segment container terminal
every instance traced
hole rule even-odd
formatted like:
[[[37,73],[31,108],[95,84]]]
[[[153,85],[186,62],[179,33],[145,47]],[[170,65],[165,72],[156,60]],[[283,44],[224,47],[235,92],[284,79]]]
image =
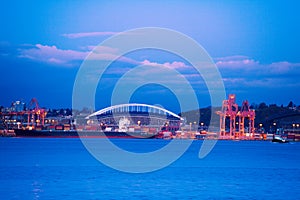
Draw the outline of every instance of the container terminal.
[[[37,99],[33,98],[26,109],[25,103],[18,101],[14,102],[10,108],[1,108],[0,117],[0,136],[23,137],[100,137],[133,138],[149,138],[172,139],[210,139],[233,140],[274,140],[275,137],[279,137],[289,141],[300,141],[300,129],[298,121],[294,122],[289,126],[278,127],[278,115],[274,120],[269,122],[270,126],[269,131],[265,130],[263,123],[255,123],[256,111],[251,109],[247,100],[243,101],[240,107],[236,102],[236,95],[230,94],[227,99],[222,102],[222,106],[211,114],[218,116],[219,122],[218,126],[213,127],[209,127],[207,122],[198,121],[190,122],[184,114],[176,114],[161,107],[150,105],[137,103],[123,104],[111,106],[100,110],[96,112],[75,112],[67,114],[65,111],[54,116],[46,109],[40,107]],[[300,112],[295,112],[294,115],[300,115]]]

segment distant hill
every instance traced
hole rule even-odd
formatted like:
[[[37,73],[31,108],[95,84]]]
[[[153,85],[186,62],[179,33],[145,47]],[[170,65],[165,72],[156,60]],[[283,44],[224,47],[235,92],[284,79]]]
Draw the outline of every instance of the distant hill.
[[[255,110],[256,117],[255,118],[255,127],[258,127],[261,122],[267,131],[275,122],[277,127],[284,126],[292,126],[292,124],[300,124],[300,111],[299,107],[288,107],[278,106],[274,104],[268,106],[262,102],[259,106],[251,106],[251,108]],[[201,108],[198,110],[193,110],[185,112],[179,113],[180,116],[184,116],[186,118],[187,124],[196,122],[197,123],[203,123],[206,125],[210,124],[211,114],[216,116],[218,115],[214,112],[222,108],[213,108],[213,113],[211,113],[212,108],[210,106],[205,108]]]

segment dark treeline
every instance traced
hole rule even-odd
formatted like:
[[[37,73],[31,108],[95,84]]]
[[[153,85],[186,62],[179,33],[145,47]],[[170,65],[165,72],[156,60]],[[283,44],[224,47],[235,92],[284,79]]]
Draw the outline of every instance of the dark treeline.
[[[263,102],[258,104],[252,103],[249,109],[254,109],[256,114],[255,121],[255,126],[258,127],[260,123],[269,128],[272,123],[276,122],[278,126],[279,125],[286,124],[300,123],[300,105],[296,105],[291,101],[286,105],[281,105],[271,104],[267,105],[267,104]],[[216,115],[213,117],[220,117],[214,112],[221,109],[221,107],[217,108],[213,108],[213,112],[211,107],[207,107],[205,108],[201,108],[198,110],[194,110],[186,112],[180,113],[181,116],[185,116],[187,123],[203,123],[206,125],[210,124],[211,114]]]

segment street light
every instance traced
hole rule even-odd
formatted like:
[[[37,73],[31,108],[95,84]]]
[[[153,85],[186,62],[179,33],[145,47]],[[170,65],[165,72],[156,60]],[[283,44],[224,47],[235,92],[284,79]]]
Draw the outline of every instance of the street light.
[[[293,132],[296,131],[294,130],[296,125],[294,124],[292,124],[293,130]]]
[[[260,130],[261,134],[262,132],[262,128],[263,124],[261,123],[259,124]]]

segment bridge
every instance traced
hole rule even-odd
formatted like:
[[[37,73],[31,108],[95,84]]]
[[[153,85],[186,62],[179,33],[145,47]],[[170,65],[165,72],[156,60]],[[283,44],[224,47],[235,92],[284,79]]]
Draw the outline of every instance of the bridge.
[[[113,127],[120,126],[120,123],[129,123],[126,125],[160,129],[171,131],[174,132],[180,128],[180,124],[183,120],[182,117],[170,111],[160,107],[154,105],[150,105],[138,103],[129,103],[127,104],[123,104],[115,105],[102,109],[91,114],[86,117],[86,119],[91,121],[92,123],[96,124],[100,123],[100,126]]]

